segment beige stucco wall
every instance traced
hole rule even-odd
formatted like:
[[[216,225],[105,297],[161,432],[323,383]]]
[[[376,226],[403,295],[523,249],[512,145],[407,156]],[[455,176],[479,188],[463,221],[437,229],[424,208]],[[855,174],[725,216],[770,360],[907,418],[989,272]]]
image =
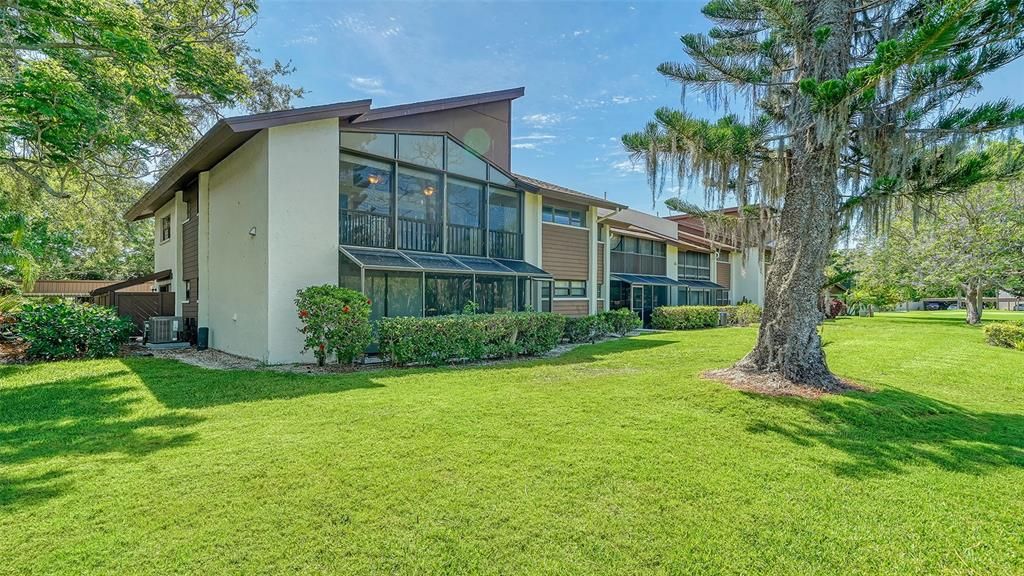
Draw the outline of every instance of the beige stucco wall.
[[[524,192],[524,199],[523,229],[524,235],[524,261],[543,268],[541,245],[542,245],[542,208],[543,198],[536,193]]]
[[[673,279],[678,279],[678,254],[679,250],[677,246],[670,245],[666,245],[666,276]],[[678,288],[672,285],[669,289],[669,304],[678,305]]]
[[[269,241],[267,307],[268,315],[269,363],[312,362],[311,354],[301,355],[303,341],[294,303],[296,291],[312,285],[327,284],[337,285],[338,279],[338,227],[339,127],[337,118],[277,127],[269,129],[269,163],[268,167],[269,213],[266,236]]]
[[[732,275],[731,282],[732,300],[737,303],[745,298],[749,301],[759,305],[763,305],[764,295],[764,284],[762,260],[760,251],[756,249],[747,249],[745,261],[739,252],[733,253],[731,271]]]
[[[203,298],[210,329],[210,347],[231,353],[266,361],[268,357],[268,251],[268,132],[258,134],[210,170],[209,178],[207,274]],[[255,227],[255,236],[249,233]]]
[[[176,224],[177,220],[177,206],[176,199],[172,199],[157,210],[154,219],[154,271],[170,270],[175,271],[177,263],[177,250],[176,245],[180,240],[180,230]],[[162,218],[171,215],[171,238],[165,242],[160,240],[160,229]]]

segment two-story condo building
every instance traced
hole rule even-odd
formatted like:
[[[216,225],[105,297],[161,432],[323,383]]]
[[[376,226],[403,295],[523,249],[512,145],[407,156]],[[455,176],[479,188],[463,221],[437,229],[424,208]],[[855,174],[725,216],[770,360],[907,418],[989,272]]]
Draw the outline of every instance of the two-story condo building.
[[[175,312],[194,327],[208,327],[210,347],[272,363],[304,361],[294,302],[297,289],[331,282],[362,291],[372,300],[372,317],[459,314],[470,301],[483,313],[533,309],[578,316],[626,306],[647,319],[655,306],[674,303],[691,288],[720,289],[712,277],[682,281],[676,255],[692,245],[680,238],[678,223],[627,209],[623,205],[514,172],[511,163],[512,102],[525,92],[517,89],[380,108],[367,99],[220,120],[125,215],[131,220],[155,218],[155,271],[165,272],[159,290],[175,293]]]

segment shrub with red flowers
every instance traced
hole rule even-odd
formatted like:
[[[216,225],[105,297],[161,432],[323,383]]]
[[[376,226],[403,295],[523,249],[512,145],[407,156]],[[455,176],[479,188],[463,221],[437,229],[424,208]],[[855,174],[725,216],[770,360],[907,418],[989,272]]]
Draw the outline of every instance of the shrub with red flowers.
[[[302,326],[299,330],[305,337],[303,352],[312,350],[319,366],[323,366],[332,355],[341,364],[352,364],[364,354],[372,339],[372,329],[370,321],[371,301],[360,292],[332,285],[320,285],[298,290],[295,301]]]
[[[842,315],[846,315],[847,311],[847,305],[843,301],[833,298],[829,303],[826,313],[827,318],[832,319]]]

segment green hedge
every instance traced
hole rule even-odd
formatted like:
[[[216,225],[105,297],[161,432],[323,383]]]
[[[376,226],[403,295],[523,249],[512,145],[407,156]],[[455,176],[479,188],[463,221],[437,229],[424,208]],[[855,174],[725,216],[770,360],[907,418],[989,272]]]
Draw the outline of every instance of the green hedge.
[[[718,308],[727,314],[727,324],[731,326],[747,326],[753,323],[760,322],[762,314],[762,308],[756,304],[750,303],[742,303],[742,304],[731,306],[723,306]]]
[[[705,306],[666,306],[653,309],[651,321],[654,328],[664,330],[684,330],[714,327],[719,325],[719,307]]]
[[[604,312],[598,315],[608,324],[611,333],[623,336],[642,327],[642,318],[628,308],[625,308]]]
[[[560,343],[566,319],[558,314],[523,312],[519,313],[454,315],[422,318],[412,317],[382,318],[377,324],[381,356],[398,365],[421,364],[440,365],[462,361],[473,361],[489,358],[509,358],[520,354],[535,355],[549,351]]]
[[[114,309],[108,307],[64,301],[43,304],[25,303],[17,314],[14,332],[28,343],[26,357],[35,359],[58,360],[80,358],[99,358],[119,355],[121,346],[128,341],[133,329],[132,321],[118,317]]]
[[[983,329],[987,342],[992,345],[997,346],[1011,348],[1024,351],[1024,321],[1014,321],[1010,322],[1001,322],[986,324]]]
[[[611,326],[607,319],[601,315],[591,315],[587,316],[574,318],[567,318],[565,323],[564,334],[565,339],[573,343],[588,342],[592,342],[605,337],[611,332]]]

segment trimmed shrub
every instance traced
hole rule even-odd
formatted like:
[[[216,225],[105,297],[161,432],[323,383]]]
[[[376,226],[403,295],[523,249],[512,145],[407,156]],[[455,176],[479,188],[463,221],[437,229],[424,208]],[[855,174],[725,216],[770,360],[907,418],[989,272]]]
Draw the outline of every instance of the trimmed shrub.
[[[652,326],[657,329],[666,330],[684,330],[714,327],[719,325],[719,307],[707,306],[668,306],[655,308],[652,314]]]
[[[299,330],[305,336],[303,353],[312,349],[318,365],[323,366],[332,354],[341,364],[352,364],[363,355],[372,340],[372,326],[370,322],[371,301],[359,291],[332,285],[310,286],[297,292],[295,302],[298,309],[298,316],[303,325]]]
[[[398,365],[420,364],[439,365],[463,361],[475,361],[487,358],[508,358],[521,354],[532,355],[547,352],[556,347],[562,337],[565,319],[557,314],[523,312],[519,313],[453,315],[421,318],[415,317],[381,318],[377,324],[381,356]]]
[[[565,323],[564,336],[568,341],[573,343],[588,342],[594,342],[598,339],[607,336],[612,330],[611,324],[608,317],[603,314],[598,314],[575,318],[567,318]]]
[[[997,346],[1011,348],[1024,351],[1024,321],[1013,321],[1009,322],[1001,322],[986,324],[983,329],[987,342],[992,345]]]
[[[826,312],[826,317],[830,319],[834,319],[840,316],[843,316],[847,314],[847,307],[846,303],[838,299],[832,298],[828,305]]]
[[[117,356],[122,346],[128,342],[134,324],[128,319],[118,317],[114,309],[109,307],[63,301],[50,303],[24,303],[17,315],[13,330],[15,334],[27,342],[26,358],[35,359],[57,360],[81,358],[99,358]]]
[[[609,327],[609,332],[620,336],[624,336],[633,331],[642,327],[643,322],[639,315],[626,308],[623,308],[600,313],[598,316],[602,317]]]
[[[747,326],[761,321],[762,309],[759,305],[751,303],[743,303],[736,306],[723,307],[723,310],[727,312],[728,324],[731,326]]]

